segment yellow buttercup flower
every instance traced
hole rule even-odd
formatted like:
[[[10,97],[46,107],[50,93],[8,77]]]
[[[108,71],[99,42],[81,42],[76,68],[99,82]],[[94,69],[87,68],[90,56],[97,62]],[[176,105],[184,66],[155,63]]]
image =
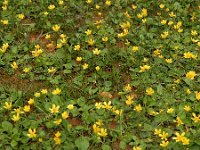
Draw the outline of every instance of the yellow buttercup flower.
[[[159,137],[163,140],[167,140],[168,133],[164,131],[163,132],[159,134]]]
[[[74,105],[72,104],[70,104],[66,107],[70,110],[72,110],[74,107]]]
[[[143,65],[145,66],[140,66],[140,71],[138,72],[144,72],[150,69],[151,67],[148,65]]]
[[[146,94],[151,96],[152,95],[154,94],[154,90],[151,88],[147,88],[146,90]]]
[[[57,125],[60,125],[62,121],[62,119],[58,119],[53,122]]]
[[[18,19],[20,19],[21,20],[25,18],[24,14],[19,14],[17,15]]]
[[[57,88],[56,89],[52,91],[53,96],[54,95],[58,95],[61,94],[61,89]]]
[[[162,141],[160,144],[161,147],[167,147],[169,145],[169,141]]]
[[[169,112],[169,114],[174,112],[174,109],[173,108],[169,108],[167,111],[168,114]]]
[[[81,47],[79,44],[74,46],[74,50],[79,51]]]
[[[94,56],[95,55],[99,55],[101,51],[102,50],[98,50],[98,48],[95,48],[93,51]]]
[[[97,134],[102,137],[106,137],[108,135],[107,130],[108,129],[100,128],[100,130]]]
[[[196,123],[198,123],[200,120],[200,113],[198,116],[194,113],[192,113],[192,117],[193,116],[191,119]]]
[[[30,112],[30,105],[25,105],[23,110],[25,111],[23,112]]]
[[[34,99],[30,98],[28,102],[29,105],[33,105],[34,103]]]
[[[48,6],[48,9],[51,10],[55,9],[55,5],[52,5],[52,4]]]
[[[14,70],[18,69],[18,66],[16,62],[13,62],[11,65],[11,66]]]
[[[100,66],[96,66],[95,68],[97,72],[98,71],[100,70]]]
[[[53,31],[58,32],[60,30],[60,26],[56,24],[57,25],[52,26]]]
[[[190,71],[186,73],[186,78],[188,78],[192,80],[194,80],[194,78],[197,74],[196,75],[195,71]]]
[[[12,116],[12,120],[15,122],[16,122],[20,120],[20,116],[17,112],[17,114]]]
[[[76,60],[77,62],[81,62],[82,61],[82,57],[77,57]]]
[[[89,65],[86,63],[85,62],[83,66],[82,66],[84,70],[88,68]]]
[[[36,133],[36,129],[33,129],[29,128],[27,136],[30,138],[36,138],[37,134]]]
[[[139,104],[140,105],[136,105],[134,108],[135,111],[138,112],[142,111],[142,106]]]
[[[92,30],[88,29],[85,31],[85,32],[87,36],[92,34]]]
[[[187,105],[185,105],[184,108],[185,111],[188,112],[191,110],[191,107]]]
[[[200,92],[196,91],[195,92],[195,96],[197,100],[200,100]]]
[[[132,49],[134,52],[138,51],[139,49],[139,47],[137,46],[133,46]]]
[[[51,113],[59,113],[59,110],[60,106],[57,106],[54,104],[53,103],[52,108],[50,108]]]
[[[42,89],[41,92],[43,94],[47,94],[48,92],[48,90],[46,89]]]
[[[64,112],[61,114],[63,119],[67,119],[69,117],[69,113],[65,111],[66,112]]]
[[[8,25],[9,21],[7,20],[1,20],[1,23],[4,25]]]
[[[5,105],[3,107],[8,110],[11,110],[12,108],[12,102],[8,103],[10,102],[5,102]]]
[[[159,135],[161,133],[161,129],[155,129],[154,132],[155,135]]]
[[[35,93],[34,94],[35,97],[40,97],[42,95],[38,92],[37,92]]]

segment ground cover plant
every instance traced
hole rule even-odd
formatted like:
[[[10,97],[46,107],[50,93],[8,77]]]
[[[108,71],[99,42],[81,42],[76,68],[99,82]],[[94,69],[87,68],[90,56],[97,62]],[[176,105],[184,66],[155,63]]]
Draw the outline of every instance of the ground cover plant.
[[[70,0],[0,0],[0,89],[0,149],[43,149],[47,150],[60,149],[71,150],[75,149],[82,150],[92,150],[96,149],[107,150],[143,150],[148,149],[157,150],[162,149],[181,150],[185,149],[194,150],[200,150],[200,54],[200,0],[194,0]]]

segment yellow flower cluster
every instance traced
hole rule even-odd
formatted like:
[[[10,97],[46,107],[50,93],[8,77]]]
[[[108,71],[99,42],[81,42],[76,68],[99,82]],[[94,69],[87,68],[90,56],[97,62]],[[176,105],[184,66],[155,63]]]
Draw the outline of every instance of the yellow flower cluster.
[[[167,132],[163,131],[160,130],[162,129],[155,129],[154,131],[154,135],[156,135],[160,137],[162,141],[161,140],[160,146],[163,147],[167,147],[169,144],[169,142],[167,138],[168,134]]]
[[[177,136],[172,138],[175,140],[177,141],[175,142],[182,142],[183,145],[188,145],[190,141],[186,136],[185,138],[185,132],[184,132],[181,134],[177,132],[174,134]]]
[[[106,137],[108,135],[107,131],[108,130],[102,127],[103,125],[102,120],[100,120],[98,121],[94,124],[93,124],[92,128],[93,126],[93,132],[99,136],[100,137]]]
[[[31,51],[33,57],[39,57],[43,52],[43,48],[42,50],[38,44],[37,46],[36,44],[35,49],[34,51]]]

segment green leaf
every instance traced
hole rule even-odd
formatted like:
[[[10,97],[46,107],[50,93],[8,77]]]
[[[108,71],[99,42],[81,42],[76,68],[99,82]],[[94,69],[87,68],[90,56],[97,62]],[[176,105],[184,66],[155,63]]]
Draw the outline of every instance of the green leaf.
[[[88,138],[84,137],[79,137],[79,138],[75,140],[75,144],[78,148],[78,150],[87,150],[89,146],[89,143]]]
[[[102,145],[102,150],[112,150],[110,146],[108,145]]]
[[[3,123],[2,121],[2,126],[4,130],[8,131],[12,131],[13,126],[10,122],[6,121],[4,121]]]
[[[126,142],[122,141],[120,143],[120,147],[122,150],[126,149]]]

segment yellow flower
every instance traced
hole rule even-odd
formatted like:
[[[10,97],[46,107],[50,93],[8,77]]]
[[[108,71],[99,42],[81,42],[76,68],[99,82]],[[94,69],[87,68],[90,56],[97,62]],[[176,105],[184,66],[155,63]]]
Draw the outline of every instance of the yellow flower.
[[[60,125],[62,121],[62,119],[58,119],[53,122],[57,125]]]
[[[139,104],[140,105],[136,105],[134,108],[135,111],[138,112],[142,111],[142,106]]]
[[[108,129],[100,128],[100,132],[99,130],[98,135],[102,137],[106,137],[108,135],[107,130]]]
[[[173,121],[177,123],[177,126],[179,126],[183,124],[183,122],[180,117],[176,117],[176,119],[177,120]]]
[[[188,145],[190,141],[188,138],[184,137],[183,137],[182,141],[183,145]]]
[[[160,4],[159,6],[162,10],[165,6],[164,4]]]
[[[25,105],[24,108],[24,112],[30,112],[30,105]]]
[[[154,90],[151,88],[147,88],[146,90],[146,94],[151,96],[152,95],[154,94]]]
[[[133,46],[132,49],[134,52],[138,51],[139,49],[139,47],[137,46]]]
[[[1,23],[5,25],[8,25],[9,21],[7,20],[1,20]]]
[[[105,4],[109,6],[111,5],[111,1],[110,0],[106,0]]]
[[[36,138],[37,134],[36,133],[36,129],[33,129],[29,128],[27,136],[30,138]]]
[[[166,59],[164,60],[168,63],[172,63],[172,59]]]
[[[146,17],[148,13],[147,14],[147,9],[145,8],[143,8],[142,11],[143,16]]]
[[[200,100],[200,92],[196,91],[195,92],[195,96],[197,100]]]
[[[63,44],[61,43],[57,43],[56,48],[59,48],[57,49],[62,48]]]
[[[133,150],[141,150],[143,149],[139,146],[135,146],[134,145]]]
[[[169,35],[168,31],[163,32],[161,35],[162,40],[163,39],[167,38],[168,34]]]
[[[131,6],[133,10],[134,8],[134,11],[137,7],[137,6],[133,4]]]
[[[170,27],[173,23],[173,21],[169,21],[168,24]]]
[[[23,69],[23,71],[24,73],[28,73],[29,72],[31,68],[30,68],[27,67]]]
[[[95,107],[98,109],[103,108],[103,106],[101,102],[98,103],[97,101],[95,104]]]
[[[108,37],[102,37],[102,41],[104,42],[108,41]]]
[[[24,14],[18,14],[17,16],[20,20],[24,19],[25,15],[24,17]]]
[[[52,91],[53,96],[54,95],[58,95],[61,94],[61,89],[57,88],[56,89]]]
[[[53,103],[52,108],[50,108],[51,113],[59,113],[59,110],[60,106],[57,106],[54,104]]]
[[[171,17],[175,17],[177,16],[173,13],[175,12],[170,12],[169,15]]]
[[[98,48],[95,48],[93,51],[94,56],[95,55],[99,55],[101,51],[102,50],[98,50]]]
[[[58,4],[61,5],[65,4],[64,3],[64,1],[63,0],[59,0]]]
[[[43,94],[47,94],[48,92],[48,90],[46,89],[42,89],[41,92]]]
[[[154,132],[155,135],[159,135],[161,133],[161,129],[155,129]]]
[[[55,9],[55,5],[52,5],[52,4],[48,6],[48,9],[51,10]]]
[[[95,124],[91,127],[93,127],[93,131],[94,133],[98,133],[100,131],[100,127],[98,126],[97,125],[97,124]]]
[[[74,50],[79,51],[81,47],[79,44],[74,46]]]
[[[198,123],[200,120],[200,113],[198,116],[194,113],[192,113],[193,118],[190,118],[196,123]]]
[[[195,30],[191,30],[191,35],[194,36],[198,35],[197,31]]]
[[[42,95],[38,92],[37,92],[35,93],[34,94],[35,97],[40,97]]]
[[[197,57],[197,55],[195,55],[190,52],[186,52],[185,54],[184,52],[184,58],[191,58],[196,59]]]
[[[151,67],[148,65],[143,65],[145,66],[140,66],[140,71],[138,72],[145,72],[145,71],[150,69]]]
[[[159,133],[159,137],[163,140],[167,140],[168,133],[164,131],[160,134]]]
[[[128,84],[124,87],[124,91],[129,92],[132,90],[132,86],[129,84]]]
[[[98,71],[100,70],[100,66],[96,66],[95,68],[97,72]]]
[[[60,138],[58,138],[54,137],[54,142],[55,140],[56,145],[59,145],[61,142]]]
[[[163,25],[167,23],[167,20],[163,20],[162,19],[161,24],[163,24]]]
[[[53,31],[58,32],[60,30],[60,26],[56,24],[57,25],[52,26]]]
[[[70,104],[66,107],[70,110],[72,110],[74,107],[74,105],[72,104]]]
[[[5,105],[3,107],[8,110],[11,110],[12,108],[12,102],[8,103],[9,102],[5,102]]]
[[[46,34],[45,39],[50,39],[51,37],[51,35],[50,34]]]
[[[17,114],[12,116],[12,120],[15,122],[19,121],[20,119],[20,117],[18,113]]]
[[[194,80],[194,78],[197,74],[196,75],[195,71],[190,71],[186,74],[186,78],[190,78],[188,79]]]
[[[174,110],[175,109],[171,108],[167,110],[167,114],[168,112],[169,114],[174,112]]]
[[[176,137],[171,138],[177,141],[175,142],[182,142],[185,135],[185,132],[184,132],[181,134],[177,132],[175,133]]]
[[[44,12],[44,15],[47,16],[49,14],[46,10],[46,12]]]
[[[91,38],[86,42],[91,46],[94,45],[95,41]]]
[[[167,147],[169,143],[169,141],[162,141],[160,144],[161,147]]]
[[[86,3],[90,4],[91,2],[92,4],[93,0],[86,0]]]
[[[83,67],[84,70],[88,68],[89,65],[86,63],[84,63],[82,67]]]
[[[18,70],[18,66],[16,62],[13,62],[11,65],[12,68],[16,70],[17,68]]]
[[[111,101],[107,102],[103,102],[103,104],[102,108],[108,109],[108,110],[112,108]]]
[[[92,30],[88,29],[85,31],[85,33],[87,36],[92,34]]]
[[[58,130],[54,135],[54,136],[58,138],[62,135],[61,134]]]
[[[82,57],[77,57],[76,60],[77,62],[81,62],[82,61]]]
[[[48,73],[55,73],[56,72],[56,68],[52,67],[50,68],[48,68]]]
[[[33,105],[34,103],[34,99],[30,98],[28,102],[29,105]]]
[[[0,52],[5,53],[9,46],[9,44],[8,43],[4,43],[0,49]]]
[[[65,111],[66,112],[64,112],[61,114],[63,119],[67,119],[69,117],[69,113]]]
[[[185,111],[189,112],[191,109],[191,107],[189,105],[185,105],[184,108]]]

